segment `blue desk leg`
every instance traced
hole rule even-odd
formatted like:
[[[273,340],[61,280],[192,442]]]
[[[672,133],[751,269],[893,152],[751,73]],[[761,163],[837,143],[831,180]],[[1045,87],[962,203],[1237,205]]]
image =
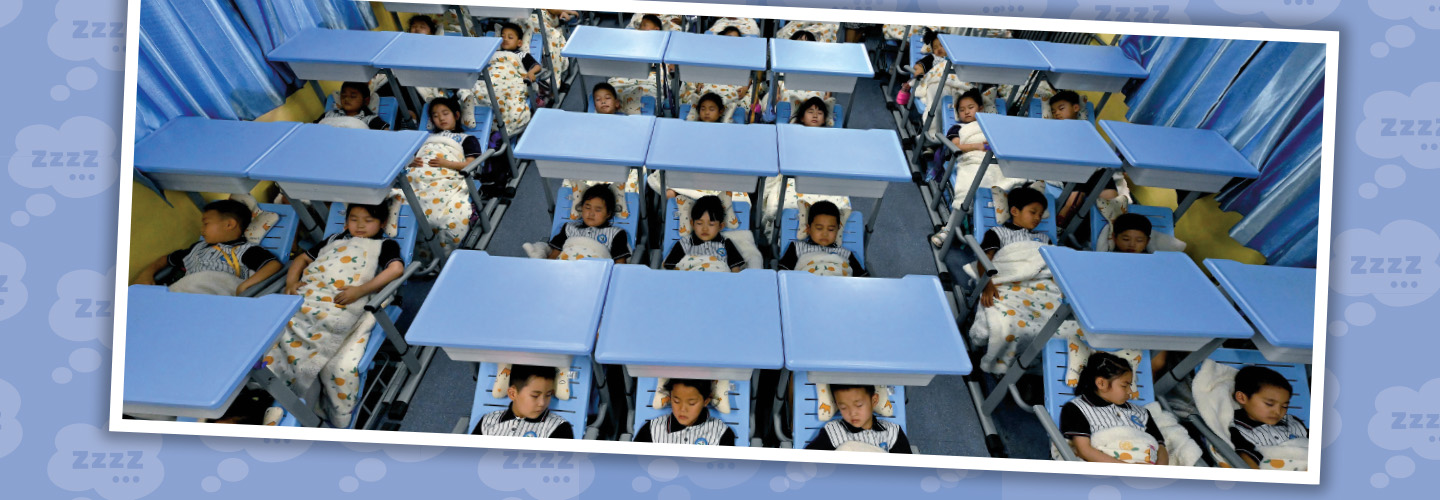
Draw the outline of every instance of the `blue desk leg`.
[[[1173,216],[1174,220],[1177,225],[1182,216],[1190,207],[1203,193],[1196,191],[1189,191],[1179,202]]]
[[[481,71],[481,76],[487,90],[492,111],[491,115],[496,127],[501,135],[502,142],[507,148],[507,157],[512,179],[518,177],[517,161],[513,152],[514,145],[511,141],[510,135],[503,118],[489,73],[487,64],[487,68]],[[488,141],[488,138],[481,138],[482,141]]]
[[[779,186],[780,198],[777,202],[777,207],[773,224],[773,231],[770,240],[770,245],[774,262],[772,262],[772,269],[777,268],[781,253],[786,249],[778,248],[784,214],[784,201],[789,192],[787,187],[789,176],[782,174],[779,177]]]
[[[1171,370],[1162,375],[1156,375],[1154,391],[1157,398],[1173,389],[1180,381],[1176,374],[1187,374],[1191,372],[1223,344],[1224,339],[1216,338],[1206,344],[1198,350],[1191,353],[1184,358]]]
[[[282,381],[271,371],[267,368],[260,368],[250,370],[249,378],[262,387],[290,414],[296,418],[303,427],[318,427],[322,420],[321,416],[311,409]]]
[[[1056,333],[1061,323],[1071,318],[1071,309],[1068,302],[1062,302],[1050,319],[1016,358],[1003,377],[984,400],[981,415],[987,417],[992,414],[1006,396],[1009,386],[1013,385],[1028,368],[1027,364],[1039,355],[1048,341]]]

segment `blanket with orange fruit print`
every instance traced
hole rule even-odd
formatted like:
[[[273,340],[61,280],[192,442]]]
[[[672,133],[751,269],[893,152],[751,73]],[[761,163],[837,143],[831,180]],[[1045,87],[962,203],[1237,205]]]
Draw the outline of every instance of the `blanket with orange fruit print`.
[[[265,355],[264,360],[276,375],[300,395],[310,393],[312,386],[318,381],[324,395],[321,406],[332,424],[338,427],[347,426],[359,395],[359,363],[372,328],[364,327],[374,322],[373,316],[364,309],[364,297],[346,305],[335,304],[334,298],[344,288],[361,285],[374,278],[383,239],[350,238],[334,240],[321,250],[317,258],[303,272],[297,292],[303,299],[302,307],[292,318],[275,346]]]
[[[1003,374],[1013,362],[1019,349],[1025,345],[1040,331],[1062,302],[1063,296],[1038,250],[1042,243],[1030,241],[1011,243],[1001,248],[992,259],[998,273],[991,279],[1000,292],[991,307],[982,307],[976,314],[976,318],[969,334],[973,345],[987,347],[979,367],[992,374]],[[1056,335],[1070,337],[1077,327],[1073,320],[1063,322]]]

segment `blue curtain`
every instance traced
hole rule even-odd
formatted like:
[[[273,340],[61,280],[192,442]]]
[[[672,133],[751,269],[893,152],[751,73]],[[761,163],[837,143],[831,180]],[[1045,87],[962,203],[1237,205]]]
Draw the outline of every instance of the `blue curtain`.
[[[1129,120],[1134,123],[1215,129],[1260,169],[1259,179],[1234,182],[1216,196],[1223,210],[1240,212],[1246,216],[1229,232],[1239,242],[1262,253],[1273,265],[1314,267],[1317,259],[1321,125],[1323,118],[1324,46],[1319,44],[1133,36],[1125,36],[1118,45],[1131,57],[1150,70],[1150,77],[1126,87]]]

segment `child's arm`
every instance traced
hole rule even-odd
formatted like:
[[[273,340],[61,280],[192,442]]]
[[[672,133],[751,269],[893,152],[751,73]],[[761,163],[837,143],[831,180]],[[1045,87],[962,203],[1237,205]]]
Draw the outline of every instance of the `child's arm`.
[[[793,270],[798,258],[797,251],[793,241],[787,247],[786,251],[778,262],[777,267],[782,270]]]
[[[889,453],[897,453],[910,454],[912,453],[911,446],[903,429],[898,429],[896,441],[890,448]]]
[[[574,439],[575,434],[574,433],[573,427],[568,421],[560,424],[547,436],[547,438],[562,439]]]
[[[134,284],[143,285],[155,285],[154,277],[155,273],[159,272],[169,261],[169,254],[160,257],[150,265],[142,269],[140,273],[135,279]]]
[[[819,450],[825,450],[834,451],[835,446],[831,441],[828,433],[822,429],[812,441],[804,449]]]
[[[727,264],[732,272],[739,272],[745,269],[747,262],[736,245],[732,241],[721,236],[722,237],[726,254]]]
[[[736,435],[732,429],[727,426],[719,441],[719,446],[735,446]]]
[[[674,270],[678,264],[685,256],[681,243],[677,241],[671,248],[662,265],[662,269]]]
[[[284,294],[296,294],[300,286],[299,279],[304,270],[314,259],[307,253],[301,253],[292,261],[286,277],[286,284]]]
[[[390,262],[385,269],[370,280],[360,285],[344,286],[339,284],[335,285],[341,290],[334,298],[334,303],[338,305],[347,305],[381,289],[386,285],[403,274],[404,270],[403,262],[395,260]]]
[[[278,260],[272,259],[264,264],[247,279],[237,286],[236,295],[239,295],[249,288],[267,279],[276,273],[281,269],[281,265]]]
[[[1163,444],[1159,445],[1158,457],[1156,465],[1168,465],[1168,452],[1166,448]]]
[[[996,299],[998,298],[999,292],[998,288],[994,281],[988,281],[981,295],[981,302],[984,307],[991,307]],[[977,275],[983,275],[987,272],[984,265],[980,262],[976,262],[978,272]],[[985,252],[988,259],[993,259],[994,255],[997,253],[998,249],[990,249]],[[993,232],[987,231],[987,237],[993,235]]]
[[[610,243],[610,251],[616,264],[626,264],[628,259],[631,255],[632,251],[629,245],[628,232],[622,229],[615,233]]]
[[[1102,452],[1091,445],[1089,436],[1072,436],[1071,440],[1075,448],[1077,456],[1089,462],[1125,463]]]
[[[563,225],[559,232],[551,238],[548,244],[550,249],[547,259],[553,260],[558,257],[568,237],[565,227]]]
[[[852,252],[849,258],[849,263],[851,267],[853,277],[865,277],[870,275]]]
[[[651,435],[651,430],[650,428],[652,423],[647,421],[632,437],[632,442],[652,442]]]

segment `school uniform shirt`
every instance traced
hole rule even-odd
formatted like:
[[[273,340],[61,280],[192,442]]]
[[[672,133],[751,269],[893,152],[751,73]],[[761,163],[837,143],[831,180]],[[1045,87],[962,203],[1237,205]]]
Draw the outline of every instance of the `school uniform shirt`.
[[[1048,233],[1032,229],[1024,228],[1007,221],[1000,226],[987,230],[981,242],[981,249],[987,252],[1000,249],[1009,244],[1024,241],[1035,241],[1047,244],[1051,244]]]
[[[566,439],[574,439],[573,426],[563,418],[547,410],[535,419],[520,417],[514,413],[511,408],[504,410],[499,410],[483,415],[471,434],[482,435],[517,437],[536,437]]]
[[[635,434],[633,441],[675,444],[734,446],[736,437],[732,429],[721,420],[710,417],[708,409],[703,409],[695,423],[689,426],[683,425],[674,417],[673,413],[647,421]]]
[[[574,221],[563,225],[561,231],[550,240],[549,245],[552,249],[561,250],[568,239],[575,237],[584,237],[593,239],[600,243],[609,247],[612,259],[625,259],[631,255],[628,238],[628,234],[624,229],[613,226],[608,221],[597,227],[589,227],[582,221]]]
[[[1262,454],[1256,449],[1260,446],[1274,446],[1296,438],[1308,437],[1308,428],[1296,417],[1288,414],[1277,425],[1269,425],[1249,418],[1243,409],[1235,410],[1234,418],[1230,428],[1230,433],[1234,449],[1241,454],[1248,455],[1258,463],[1264,461]]]
[[[172,252],[167,258],[167,263],[174,268],[182,270],[185,274],[207,271],[216,271],[231,274],[243,279],[248,279],[265,264],[277,259],[272,253],[265,249],[251,243],[243,237],[227,242],[212,244],[201,241],[189,248]]]
[[[726,262],[729,269],[744,266],[746,261],[736,246],[729,240],[720,235],[709,241],[703,241],[693,234],[687,237],[680,238],[671,248],[668,256],[663,264],[665,269],[675,269],[679,262],[687,256],[692,255],[699,257],[715,257]]]
[[[389,129],[389,125],[381,118],[367,108],[363,108],[354,115],[348,115],[342,110],[337,107],[325,113],[313,123],[319,123],[326,118],[347,116],[359,119],[367,124],[370,129],[377,130],[385,130]]]
[[[1088,437],[1101,430],[1123,426],[1128,426],[1143,430],[1154,438],[1162,447],[1165,442],[1162,435],[1146,409],[1127,401],[1124,405],[1116,405],[1101,398],[1083,395],[1076,397],[1061,407],[1060,431],[1068,438],[1079,436]]]
[[[886,450],[890,453],[912,453],[911,447],[905,434],[898,424],[875,418],[871,429],[865,429],[851,425],[842,418],[836,418],[826,423],[817,437],[808,445],[805,449],[833,450],[843,443],[851,441],[860,441]]]
[[[868,276],[868,272],[863,267],[851,251],[842,247],[837,242],[823,247],[813,243],[807,238],[792,241],[778,263],[778,267],[782,270],[793,270],[800,256],[813,253],[827,253],[847,258],[854,277],[861,277]]]
[[[449,131],[440,131],[433,134],[438,136],[453,140],[457,143],[461,145],[463,153],[462,154],[467,158],[477,157],[484,153],[484,149],[478,139],[468,134]]]
[[[377,260],[378,264],[375,269],[377,273],[381,272],[393,262],[399,262],[404,265],[399,244],[395,241],[378,234],[371,239],[383,239],[381,244],[379,257]],[[320,244],[316,245],[304,253],[313,261],[318,258],[319,254],[323,248],[334,242],[341,240],[348,239],[353,237],[347,231],[330,237]]]
[[[916,61],[916,65],[923,67],[927,71],[934,67],[934,59],[935,59],[933,54],[928,54]]]

